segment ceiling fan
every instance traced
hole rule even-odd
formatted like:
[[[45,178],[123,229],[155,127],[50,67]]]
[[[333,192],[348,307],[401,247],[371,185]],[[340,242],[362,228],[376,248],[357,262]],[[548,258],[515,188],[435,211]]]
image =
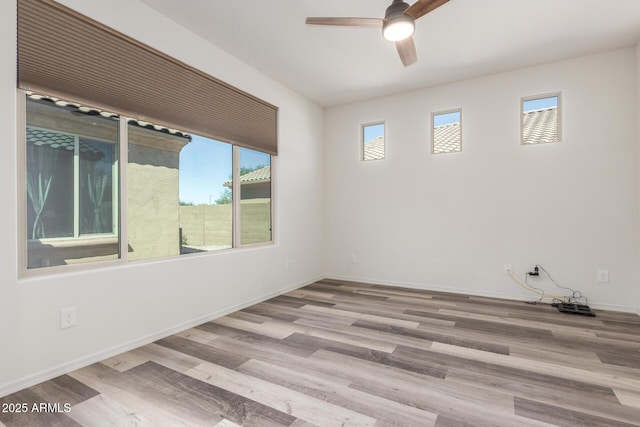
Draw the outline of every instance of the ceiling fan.
[[[313,25],[371,27],[382,28],[383,36],[386,40],[395,42],[400,58],[405,67],[417,62],[417,56],[414,42],[412,37],[415,27],[415,20],[436,9],[450,0],[418,0],[412,5],[407,4],[402,0],[394,0],[386,10],[384,19],[374,18],[328,17],[310,17],[306,18],[306,24]]]

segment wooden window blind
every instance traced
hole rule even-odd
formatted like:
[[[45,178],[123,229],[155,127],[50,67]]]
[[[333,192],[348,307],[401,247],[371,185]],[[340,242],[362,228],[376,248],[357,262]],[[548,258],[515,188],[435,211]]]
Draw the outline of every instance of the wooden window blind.
[[[18,87],[91,105],[128,116],[276,155],[277,151],[277,107],[206,74],[184,63],[51,0],[18,0]]]

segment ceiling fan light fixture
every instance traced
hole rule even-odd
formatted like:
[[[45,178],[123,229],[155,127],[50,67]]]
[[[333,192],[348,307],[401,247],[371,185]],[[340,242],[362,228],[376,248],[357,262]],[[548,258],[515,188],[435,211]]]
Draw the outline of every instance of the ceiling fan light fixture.
[[[403,40],[413,35],[415,28],[415,22],[414,18],[404,13],[409,7],[409,5],[401,0],[394,0],[392,4],[386,9],[384,22],[382,29],[384,38],[389,41],[395,42]]]
[[[413,19],[406,15],[402,14],[403,16],[393,19],[385,21],[383,25],[383,35],[386,40],[394,42],[403,40],[413,35],[415,29],[415,25]]]
[[[415,21],[430,12],[445,4],[450,0],[416,0],[411,6],[402,0],[392,0],[391,5],[386,8],[384,19],[374,18],[340,17],[307,17],[305,22],[309,25],[362,27],[382,28],[383,38],[394,43],[402,62],[405,67],[415,63],[417,59],[416,47],[412,36],[415,30]]]

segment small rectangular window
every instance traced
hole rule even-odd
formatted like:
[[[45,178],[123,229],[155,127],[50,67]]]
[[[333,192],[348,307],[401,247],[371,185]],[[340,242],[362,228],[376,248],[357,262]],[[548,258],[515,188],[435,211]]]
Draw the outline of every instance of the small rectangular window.
[[[560,114],[561,102],[561,93],[555,93],[556,94],[538,96],[526,97],[521,100],[521,143],[524,145],[557,142],[561,140]]]
[[[432,154],[438,154],[445,153],[460,152],[462,148],[461,115],[461,110],[457,109],[442,112],[432,113]]]
[[[362,159],[366,161],[371,160],[380,160],[385,158],[385,135],[384,128],[385,126],[383,122],[362,125]]]

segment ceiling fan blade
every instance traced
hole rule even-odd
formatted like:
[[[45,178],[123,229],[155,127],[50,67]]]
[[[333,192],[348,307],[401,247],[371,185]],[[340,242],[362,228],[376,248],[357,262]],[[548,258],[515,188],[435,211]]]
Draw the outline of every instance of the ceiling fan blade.
[[[372,27],[381,28],[384,21],[383,19],[373,18],[363,18],[341,17],[308,17],[305,22],[309,25],[317,25],[340,26]]]
[[[414,64],[417,60],[417,55],[413,37],[409,37],[409,38],[396,42],[396,47],[401,60],[405,67]]]
[[[421,17],[448,2],[450,0],[418,0],[405,11],[404,13],[416,19]]]

